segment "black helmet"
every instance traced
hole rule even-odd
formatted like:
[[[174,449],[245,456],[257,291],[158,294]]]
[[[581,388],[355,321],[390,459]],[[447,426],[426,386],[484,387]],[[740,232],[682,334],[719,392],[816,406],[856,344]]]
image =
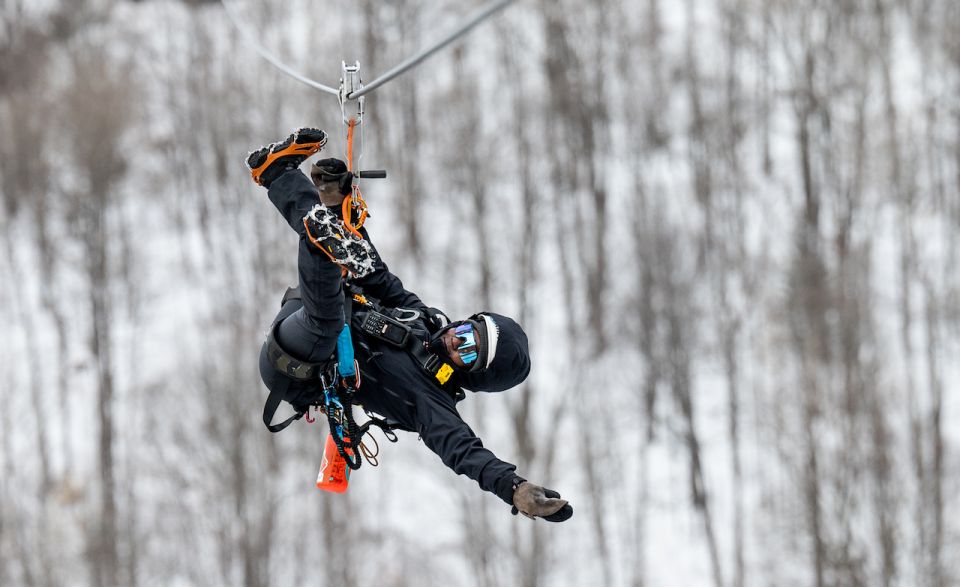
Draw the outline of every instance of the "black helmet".
[[[462,386],[470,390],[491,392],[502,391],[513,387],[525,380],[530,370],[530,361],[527,337],[521,326],[509,317],[489,312],[483,312],[471,316],[469,321],[475,323],[479,337],[478,346],[480,350],[478,359],[468,372],[461,372],[460,379]]]

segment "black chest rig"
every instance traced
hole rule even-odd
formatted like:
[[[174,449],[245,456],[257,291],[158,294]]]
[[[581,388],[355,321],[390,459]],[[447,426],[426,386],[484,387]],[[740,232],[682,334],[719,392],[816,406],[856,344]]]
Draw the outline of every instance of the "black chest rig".
[[[434,384],[446,391],[457,401],[464,399],[464,392],[456,383],[456,368],[450,361],[428,350],[427,346],[433,336],[441,327],[419,310],[404,308],[385,308],[376,301],[363,295],[362,290],[353,285],[345,285],[348,300],[344,311],[351,316],[351,326],[366,339],[372,339],[395,348],[405,350],[430,377]],[[372,356],[377,353],[367,347]],[[360,343],[361,348],[368,345]]]
[[[345,314],[356,334],[358,350],[373,358],[379,353],[363,340],[372,339],[409,353],[436,385],[448,393],[457,401],[463,400],[465,394],[456,383],[456,369],[451,362],[429,351],[426,345],[439,328],[431,319],[418,310],[401,308],[384,308],[374,299],[366,297],[357,285],[344,283]],[[275,339],[275,329],[279,326],[279,321],[271,327],[267,339],[267,354],[269,362],[276,370],[297,381],[320,380],[333,361],[311,363],[297,359],[284,350]],[[287,289],[282,303],[300,298],[298,287]]]

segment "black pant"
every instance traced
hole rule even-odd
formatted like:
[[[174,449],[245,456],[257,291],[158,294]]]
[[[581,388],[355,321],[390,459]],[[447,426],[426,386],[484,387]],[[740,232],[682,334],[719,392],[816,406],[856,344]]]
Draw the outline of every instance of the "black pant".
[[[269,189],[269,198],[300,237],[298,255],[298,270],[302,307],[283,319],[277,331],[277,340],[281,347],[295,357],[308,362],[321,362],[330,357],[335,348],[337,338],[345,323],[341,269],[324,254],[308,243],[302,218],[320,201],[318,192],[312,182],[300,170],[290,170],[274,181]]]

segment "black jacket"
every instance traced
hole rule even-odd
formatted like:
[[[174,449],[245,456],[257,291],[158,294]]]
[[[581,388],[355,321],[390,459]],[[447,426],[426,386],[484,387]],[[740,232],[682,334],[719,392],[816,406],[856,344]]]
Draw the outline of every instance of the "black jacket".
[[[498,459],[482,442],[458,413],[455,400],[450,392],[438,386],[431,377],[408,352],[365,336],[355,325],[352,329],[356,357],[359,364],[362,380],[357,399],[365,408],[400,424],[404,429],[418,433],[423,442],[451,469],[476,481],[482,489],[496,494],[508,504],[512,504],[512,484],[516,478],[515,465]],[[404,288],[400,279],[390,272],[386,265],[379,260],[377,270],[366,277],[353,282],[363,290],[364,295],[374,298],[385,308],[409,308],[419,310],[426,316],[427,307],[418,296]],[[296,406],[298,398],[309,398],[317,393],[317,383],[292,380],[272,368],[261,352],[261,374],[269,389],[284,388],[283,396]],[[278,318],[288,315],[299,307],[298,299],[286,302]],[[451,381],[448,385],[456,385],[458,381]]]

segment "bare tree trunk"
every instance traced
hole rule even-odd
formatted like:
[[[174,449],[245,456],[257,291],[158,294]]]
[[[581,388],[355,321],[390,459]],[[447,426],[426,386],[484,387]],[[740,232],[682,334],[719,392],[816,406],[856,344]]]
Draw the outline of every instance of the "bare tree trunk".
[[[233,505],[235,518],[238,526],[239,557],[242,563],[242,584],[246,587],[259,587],[254,544],[255,537],[252,532],[250,516],[252,509],[247,492],[248,478],[247,467],[243,444],[244,427],[241,419],[234,419],[229,424],[230,433],[229,444],[229,457],[234,501]]]
[[[14,450],[12,409],[0,410],[0,530],[0,581],[4,584],[13,584],[15,575],[14,567],[16,559],[12,552],[16,539],[14,529],[16,528],[15,511],[11,505],[13,496],[12,487],[15,483],[15,475],[14,464],[16,460]],[[10,219],[13,206],[3,185],[0,192],[3,198],[0,202],[0,233],[4,247],[0,253],[0,269],[6,275],[14,275],[14,270],[11,261],[13,253],[10,235],[12,223]],[[13,404],[15,374],[14,370],[4,370],[2,382],[0,386],[0,401],[9,406]],[[9,280],[4,280],[0,287],[0,314],[5,321],[10,315],[11,299],[14,295]],[[0,348],[5,358],[9,352],[7,339],[0,339]]]
[[[114,448],[115,436],[114,408],[115,396],[110,266],[111,228],[108,217],[112,207],[112,193],[125,170],[125,160],[119,143],[130,119],[131,84],[106,55],[90,51],[79,53],[74,63],[74,80],[71,88],[68,114],[73,125],[73,147],[88,189],[74,195],[74,222],[79,229],[86,260],[85,271],[88,283],[88,309],[91,323],[90,352],[96,363],[96,385],[99,431],[97,447],[99,459],[99,511],[90,545],[91,567],[94,583],[111,587],[119,582],[118,518]]]
[[[580,76],[586,83],[586,87],[580,86],[583,101],[577,111],[577,125],[583,140],[581,155],[587,163],[586,187],[591,197],[593,216],[593,225],[589,232],[592,237],[584,296],[588,304],[587,318],[592,340],[593,353],[598,354],[607,347],[606,319],[608,307],[604,296],[597,293],[607,291],[609,281],[607,268],[608,256],[607,251],[608,233],[605,229],[609,223],[607,178],[605,172],[607,168],[606,161],[610,156],[609,112],[607,104],[609,99],[605,73],[598,67],[591,68],[578,60],[567,65],[579,67],[582,72]],[[594,11],[595,23],[591,23],[596,41],[591,59],[594,64],[605,63],[608,59],[605,41],[611,29],[610,18],[626,18],[619,11],[621,4],[612,2],[605,10]],[[582,17],[580,22],[587,21],[587,17]]]
[[[37,550],[30,548],[32,544],[40,542],[48,522],[47,510],[50,491],[51,474],[44,430],[45,416],[41,407],[33,406],[33,431],[38,450],[39,472],[38,487],[39,493],[36,503],[29,504],[37,510],[32,515],[35,519],[27,521],[26,511],[14,516],[13,525],[13,542],[17,549],[16,554],[23,572],[24,581],[30,584],[43,586],[52,585],[48,557],[49,551],[45,548]],[[15,286],[12,298],[11,310],[23,331],[25,346],[24,352],[31,358],[27,361],[30,373],[26,381],[30,390],[42,393],[43,385],[39,374],[43,371],[36,363],[40,354],[37,341],[35,320],[20,287]],[[11,268],[15,267],[15,247],[8,232],[4,232],[4,250],[10,252]],[[25,275],[26,269],[12,270],[10,274]],[[22,495],[15,502],[15,507],[25,502]],[[18,476],[11,471],[9,479],[16,481]],[[21,483],[34,481],[25,478]],[[13,463],[15,457],[11,456],[9,462]],[[43,403],[35,401],[31,404]],[[6,430],[17,428],[13,426]],[[17,491],[22,494],[22,488]]]
[[[114,450],[114,387],[111,325],[112,319],[108,301],[107,234],[102,207],[87,218],[92,230],[86,236],[86,253],[89,260],[88,273],[90,280],[90,308],[93,329],[90,349],[92,356],[96,357],[98,418],[100,423],[98,446],[100,477],[100,493],[101,509],[98,534],[95,550],[95,576],[99,585],[115,585],[119,584],[118,523]]]
[[[826,546],[824,536],[820,481],[820,467],[818,456],[816,422],[818,415],[817,404],[819,400],[816,377],[807,377],[803,403],[803,425],[805,449],[805,461],[803,487],[810,538],[812,542],[813,568],[816,587],[824,587],[826,578]]]
[[[641,172],[638,168],[634,177],[635,190],[637,194],[633,220],[634,231],[633,236],[640,266],[637,288],[639,295],[636,308],[639,324],[639,346],[644,365],[644,375],[640,387],[641,399],[637,416],[643,425],[638,436],[640,445],[639,450],[641,456],[637,485],[641,490],[634,527],[637,534],[634,551],[635,562],[632,583],[635,587],[640,587],[646,584],[647,567],[645,550],[647,533],[646,524],[649,499],[649,450],[653,440],[655,431],[658,386],[662,378],[662,362],[656,351],[658,338],[655,302],[655,283],[654,268],[658,255],[656,244],[659,234],[657,230],[662,219],[648,204],[648,196],[642,183]]]
[[[590,504],[593,514],[592,527],[600,560],[602,564],[603,585],[613,585],[612,570],[612,559],[608,524],[604,517],[607,491],[603,486],[606,479],[603,462],[609,457],[606,440],[607,427],[598,424],[598,410],[590,410],[585,413],[579,426],[581,445],[580,456],[586,479]],[[585,385],[585,381],[580,381],[579,387]]]
[[[712,123],[704,103],[697,44],[698,31],[693,0],[686,0],[685,5],[685,57],[684,66],[691,119],[688,140],[688,161],[693,174],[692,192],[703,214],[702,236],[698,246],[698,267],[704,267],[711,261],[707,258],[716,247],[716,209],[713,167],[716,159],[711,141]],[[717,587],[724,585],[716,536],[713,527],[709,499],[701,463],[700,445],[694,420],[689,358],[688,354],[692,341],[688,341],[683,329],[690,328],[680,322],[689,309],[671,307],[667,318],[669,347],[671,355],[672,383],[686,427],[685,441],[689,452],[690,462],[691,494],[694,506],[702,515],[714,582]],[[668,281],[675,296],[680,290]]]
[[[10,207],[24,211],[21,217],[32,238],[17,244],[9,231],[4,230],[4,244],[11,266],[10,275],[14,283],[11,306],[23,328],[27,355],[23,370],[28,374],[27,385],[32,398],[29,404],[34,426],[25,428],[35,435],[32,443],[38,467],[35,512],[32,521],[21,530],[43,547],[25,549],[24,568],[35,567],[28,575],[40,585],[54,585],[55,567],[51,561],[52,550],[45,545],[49,539],[51,496],[56,482],[50,452],[56,452],[50,439],[50,417],[57,404],[63,397],[63,382],[66,369],[65,338],[62,315],[56,308],[52,291],[55,287],[56,267],[49,241],[49,220],[55,216],[49,193],[50,183],[45,148],[46,126],[50,113],[45,100],[38,96],[39,88],[25,87],[0,96],[0,122],[5,130],[0,152],[0,188]],[[45,345],[43,323],[44,313],[49,313],[57,329],[59,357]],[[19,280],[25,275],[38,275],[40,294],[39,306],[24,296],[25,289]],[[28,248],[31,243],[35,248],[39,263],[26,267],[20,267],[18,250]],[[58,375],[53,386],[46,376],[54,373]]]
[[[584,26],[598,38],[605,36],[606,16],[594,14],[581,15],[582,6],[567,4],[565,11],[545,1],[539,5],[548,46],[544,67],[549,93],[549,113],[555,124],[548,139],[553,151],[552,167],[558,198],[554,205],[562,275],[568,311],[567,322],[569,339],[585,341],[570,349],[572,365],[581,365],[576,369],[581,374],[587,368],[583,356],[598,357],[606,345],[604,293],[608,283],[606,245],[607,201],[608,197],[603,167],[606,150],[602,141],[607,135],[607,92],[601,78],[603,72],[584,63],[583,52],[574,50],[575,36]],[[590,497],[594,514],[591,521],[605,584],[611,584],[614,563],[609,542],[610,530],[603,514],[610,490],[602,482],[601,465],[608,454],[606,442],[596,436],[606,415],[598,412],[590,414],[577,423],[583,441],[579,455],[591,490]],[[587,55],[598,59],[607,55],[604,43],[597,43]],[[586,307],[582,320],[575,310],[580,304]],[[581,193],[585,199],[576,198]]]
[[[874,494],[875,508],[878,518],[877,523],[878,537],[881,553],[881,579],[884,587],[890,587],[896,584],[898,569],[897,561],[900,531],[897,525],[897,503],[893,495],[893,490],[896,483],[894,476],[894,465],[892,457],[892,441],[889,426],[886,420],[885,405],[879,399],[872,404],[872,439],[873,449],[872,458],[875,489]]]
[[[420,115],[420,101],[424,99],[421,89],[414,79],[406,76],[396,81],[400,92],[400,125],[402,133],[394,147],[401,167],[401,187],[399,207],[400,220],[404,236],[403,247],[408,253],[413,266],[419,266],[423,260],[423,246],[418,229],[425,198],[421,167],[421,130],[431,121],[424,121]],[[420,22],[420,10],[408,0],[402,0],[398,24],[402,38],[415,38],[411,31],[419,30]],[[416,50],[412,45],[406,45],[405,50]]]
[[[341,496],[328,496],[333,499],[324,499],[322,504],[323,520],[323,532],[324,548],[329,566],[325,567],[325,574],[333,585],[355,585],[357,577],[355,570],[361,561],[353,559],[352,553],[361,551],[350,548],[354,543],[351,537],[349,528],[353,511],[352,501],[347,494]],[[342,496],[348,499],[337,499]]]
[[[14,539],[10,530],[11,524],[9,508],[11,493],[9,486],[13,477],[13,472],[10,464],[13,460],[10,456],[12,452],[11,445],[12,428],[10,414],[6,411],[0,411],[0,425],[2,425],[0,436],[0,468],[3,472],[3,476],[0,482],[0,510],[0,579],[5,585],[14,583],[14,574],[13,569],[14,559],[10,552]],[[5,381],[5,389],[10,389],[9,381]],[[8,399],[3,395],[4,400]]]
[[[702,465],[701,446],[695,420],[689,351],[693,346],[689,333],[692,308],[681,292],[687,286],[668,282],[671,295],[671,301],[665,317],[667,324],[667,334],[670,369],[670,381],[674,395],[684,421],[684,430],[683,437],[689,456],[689,480],[692,505],[700,512],[704,527],[704,534],[710,558],[713,582],[716,587],[722,587],[724,583],[718,544],[712,518],[709,494]]]
[[[363,51],[366,59],[361,63],[361,71],[372,72],[384,72],[384,65],[391,65],[382,62],[382,53],[386,50],[382,35],[384,24],[381,14],[381,2],[374,0],[362,0],[361,4],[363,15]],[[365,125],[368,126],[366,139],[377,145],[381,144],[383,135],[381,128],[383,118],[380,114],[380,108],[371,108],[369,112],[365,114]]]
[[[774,98],[772,57],[773,51],[773,45],[770,40],[774,35],[772,24],[772,2],[764,2],[760,11],[760,18],[762,22],[762,29],[758,59],[760,72],[757,91],[760,97],[759,102],[760,132],[761,136],[759,155],[761,159],[763,172],[768,177],[772,175],[774,164],[771,147],[772,125],[772,114]]]
[[[637,127],[638,134],[642,136],[645,145],[652,149],[666,148],[670,140],[669,131],[661,108],[668,100],[669,89],[667,85],[665,71],[668,67],[662,46],[664,35],[662,20],[662,0],[647,0],[645,10],[644,28],[642,32],[643,44],[642,54],[649,64],[647,69],[649,78],[648,84],[652,86],[652,99]],[[622,45],[624,49],[620,64],[621,70],[625,72],[631,71],[635,54],[630,52],[630,48],[634,46],[630,38],[625,38]],[[629,102],[624,105],[628,114],[635,98],[632,93],[642,82],[634,81],[627,89]]]
[[[721,6],[724,15],[727,70],[725,85],[725,114],[723,118],[722,161],[726,163],[728,176],[726,182],[733,189],[721,201],[720,228],[724,242],[715,251],[717,264],[713,286],[719,308],[718,319],[727,389],[728,422],[727,427],[730,446],[733,499],[733,565],[732,586],[742,587],[746,581],[744,510],[744,492],[741,438],[741,383],[740,350],[744,317],[740,305],[730,299],[738,294],[750,296],[750,279],[744,234],[747,223],[744,213],[744,202],[748,197],[748,182],[745,177],[741,153],[743,139],[747,131],[745,98],[739,78],[742,67],[746,31],[745,8],[743,0],[729,0]],[[738,281],[741,287],[732,296],[730,291]],[[752,305],[751,300],[742,303]]]
[[[687,85],[687,94],[691,117],[687,144],[689,165],[692,170],[693,180],[692,191],[703,214],[702,238],[699,243],[698,266],[705,266],[707,252],[713,249],[715,240],[713,171],[712,166],[713,154],[708,135],[710,122],[704,109],[696,41],[699,29],[695,20],[695,9],[694,0],[685,0],[686,29],[685,34],[685,58],[684,69]]]
[[[732,582],[733,587],[741,587],[745,582],[744,538],[743,483],[740,431],[740,371],[737,350],[739,326],[733,325],[728,328],[724,340],[724,359],[728,398],[728,434],[731,445],[731,465],[733,477],[734,506],[733,519],[734,571]]]
[[[917,569],[925,569],[926,562],[923,558],[931,551],[927,544],[929,539],[928,516],[923,496],[927,493],[928,483],[925,449],[923,444],[924,424],[919,412],[919,401],[914,372],[915,353],[911,332],[914,327],[912,304],[914,270],[916,251],[912,225],[914,197],[905,184],[898,128],[899,115],[894,96],[894,87],[892,67],[893,43],[889,21],[890,5],[884,0],[875,0],[875,9],[881,32],[880,69],[883,92],[887,138],[889,142],[889,189],[894,200],[899,206],[900,242],[900,339],[903,351],[906,404],[916,487],[916,514],[912,516],[918,541],[916,555]]]
[[[449,188],[458,200],[463,199],[468,206],[456,208],[461,212],[454,221],[458,227],[472,226],[472,235],[467,239],[460,230],[457,239],[473,244],[468,249],[471,256],[464,262],[458,258],[452,259],[455,268],[469,268],[450,277],[464,283],[469,290],[479,292],[477,299],[471,302],[484,309],[493,308],[493,264],[497,263],[500,273],[508,275],[512,268],[507,264],[494,258],[492,251],[493,240],[489,225],[498,210],[496,201],[491,204],[490,180],[490,168],[501,168],[485,150],[488,140],[484,133],[483,114],[478,96],[479,87],[471,78],[465,77],[451,89],[450,93],[443,101],[450,106],[450,120],[445,126],[451,136],[444,163],[450,169],[453,180]],[[477,501],[474,488],[466,488],[460,498],[465,515],[463,527],[467,543],[465,550],[478,584],[482,587],[491,587],[498,584],[496,572],[496,540],[492,523],[490,504],[487,500]],[[486,416],[483,402],[470,402],[462,406],[466,419],[482,428]],[[458,46],[453,49],[454,70],[468,71],[469,50]],[[527,464],[523,461],[516,463],[523,470]]]
[[[548,125],[548,143],[551,147],[551,176],[556,183],[552,186],[556,195],[551,207],[555,213],[557,245],[560,256],[560,269],[564,287],[564,307],[568,308],[567,315],[568,337],[576,341],[584,329],[591,334],[587,354],[596,355],[599,347],[594,346],[602,337],[602,325],[594,320],[600,313],[597,291],[602,291],[603,284],[595,281],[598,276],[594,261],[599,244],[586,236],[595,237],[593,230],[602,230],[598,224],[588,225],[579,194],[592,194],[595,206],[604,198],[594,193],[595,179],[592,169],[596,153],[589,105],[583,102],[594,94],[586,89],[582,59],[572,45],[570,25],[565,19],[570,16],[554,3],[541,0],[540,7],[548,47],[543,66],[549,90],[548,114],[555,124]],[[594,219],[598,220],[603,209],[598,209]],[[579,309],[585,305],[587,309],[582,317]],[[587,279],[577,279],[584,273]],[[587,165],[591,166],[591,171],[585,171]]]
[[[14,540],[11,530],[11,519],[10,504],[12,496],[10,486],[15,475],[12,464],[14,460],[12,444],[12,420],[10,410],[0,410],[0,478],[0,581],[4,584],[13,584],[13,556],[9,553]],[[10,394],[7,390],[13,390],[12,378],[12,371],[7,371],[3,376],[3,383],[0,387],[0,398],[6,405],[10,405]],[[8,225],[6,221],[4,209],[0,208],[0,232],[8,235]],[[0,264],[7,271],[4,260],[11,258],[6,248]],[[0,307],[7,308],[7,296],[3,294],[0,298]],[[6,317],[6,310],[0,310]],[[5,293],[2,288],[0,293]]]
[[[649,479],[649,442],[645,436],[641,435],[640,440],[642,444],[640,452],[637,485],[639,493],[634,526],[636,532],[633,552],[634,574],[629,584],[635,587],[644,587],[647,583],[647,562],[646,549],[648,532],[646,528],[647,512],[649,505],[650,486]]]
[[[539,314],[537,299],[529,293],[536,286],[538,273],[537,258],[538,241],[541,234],[539,207],[543,197],[533,175],[538,162],[535,158],[537,146],[531,136],[536,134],[532,127],[536,107],[529,99],[529,86],[523,73],[524,64],[515,59],[528,41],[522,28],[505,23],[507,43],[503,43],[499,52],[500,62],[504,72],[512,108],[506,125],[513,129],[515,173],[519,180],[521,214],[517,265],[516,292],[519,298],[519,322],[529,328]],[[511,392],[511,425],[518,454],[518,468],[524,475],[541,474],[548,478],[552,470],[554,439],[560,423],[559,415],[548,418],[546,431],[536,428],[536,399],[540,390],[529,380]],[[546,547],[550,535],[536,525],[519,529],[514,534],[514,551],[519,553],[519,584],[530,587],[541,584],[548,564]],[[565,279],[572,279],[572,272],[564,270]]]
[[[949,584],[943,558],[944,535],[945,531],[944,516],[945,509],[944,496],[945,470],[944,466],[945,452],[943,428],[943,387],[939,364],[939,337],[940,319],[937,299],[931,284],[926,282],[926,358],[932,405],[929,418],[930,426],[930,449],[931,459],[929,508],[932,521],[932,531],[929,556],[930,574],[929,583],[934,587],[944,587]]]
[[[813,151],[811,129],[818,105],[814,84],[816,62],[810,40],[804,48],[801,69],[797,74],[797,143],[804,201],[797,230],[798,249],[793,287],[796,298],[792,305],[798,309],[794,324],[794,336],[804,386],[801,410],[802,414],[804,463],[802,484],[809,536],[812,548],[812,571],[817,587],[824,587],[828,562],[826,557],[827,545],[825,536],[818,427],[820,406],[823,400],[819,372],[822,366],[830,363],[829,332],[824,318],[829,305],[826,270],[822,255],[820,241],[820,192],[813,175]]]

